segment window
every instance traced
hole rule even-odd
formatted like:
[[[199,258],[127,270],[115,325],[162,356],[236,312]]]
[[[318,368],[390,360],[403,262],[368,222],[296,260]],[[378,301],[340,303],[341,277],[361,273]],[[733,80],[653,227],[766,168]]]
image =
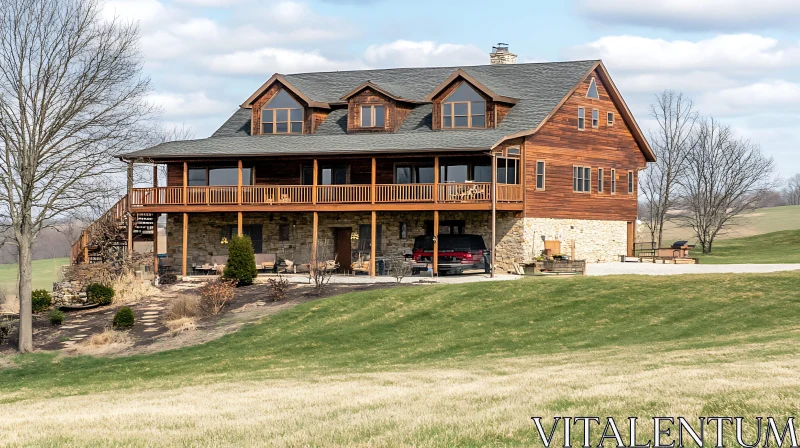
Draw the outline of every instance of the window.
[[[440,166],[440,182],[452,182],[463,183],[470,179],[468,179],[469,166],[465,164],[461,164],[457,165],[444,165]]]
[[[360,224],[359,227],[359,238],[358,247],[359,251],[369,251],[371,248],[371,224]],[[376,226],[376,252],[381,252],[382,227],[379,223]]]
[[[581,107],[579,108],[578,109],[578,129],[580,130],[584,130],[585,128],[585,109]]]
[[[385,106],[381,105],[366,105],[361,107],[361,128],[385,128]]]
[[[313,185],[313,166],[303,166],[301,169],[301,185]]]
[[[497,158],[497,184],[519,184],[519,159],[513,158]]]
[[[320,174],[319,185],[342,185],[348,183],[347,178],[348,166],[334,166],[332,167],[324,167],[320,169]]]
[[[610,193],[615,195],[616,191],[616,174],[615,169],[611,169],[610,172],[610,181],[611,179],[610,188]]]
[[[592,112],[592,127],[594,128],[598,128],[599,126],[599,111],[595,108]]]
[[[399,239],[407,239],[408,237],[407,227],[407,223],[405,222],[399,222]]]
[[[284,224],[279,224],[279,231],[278,240],[281,241],[289,241],[290,239],[290,225],[287,223],[282,223]]]
[[[243,235],[250,237],[253,247],[255,253],[262,253],[263,248],[262,225],[260,224],[252,224],[250,225],[242,225],[242,231]],[[227,235],[223,234],[229,241],[234,236],[238,235],[238,225],[229,225],[228,228]]]
[[[492,182],[491,173],[491,165],[473,165],[473,175],[472,180],[475,182]]]
[[[573,166],[573,188],[574,192],[581,192],[590,193],[591,168],[590,167]]]
[[[188,186],[233,186],[238,185],[238,168],[231,167],[219,168],[190,168],[188,175]],[[243,167],[242,172],[242,185],[252,185],[252,168],[247,167]]]
[[[592,78],[587,93],[587,97],[590,98],[595,99],[599,99],[599,96],[596,83],[595,78]]]
[[[439,222],[439,227],[438,232],[440,235],[445,234],[465,234],[465,220],[443,220]],[[432,220],[427,220],[424,222],[425,228],[425,235],[432,235],[434,234],[433,230],[434,228]]]
[[[536,161],[536,189],[544,191],[545,189],[545,161]]]
[[[303,131],[303,107],[284,90],[281,90],[265,105],[262,111],[262,134],[301,134]]]
[[[607,125],[610,127],[614,125],[614,113],[612,112],[608,112],[607,115]]]
[[[408,184],[412,183],[412,166],[396,166],[395,181],[396,184]]]
[[[442,106],[442,128],[486,128],[486,102],[468,83],[463,82],[444,102]]]
[[[604,169],[600,168],[598,170],[598,185],[597,183],[598,189],[598,193],[603,193],[604,191]]]
[[[628,194],[632,194],[634,191],[634,175],[633,171],[628,171]]]
[[[423,183],[434,183],[434,166],[418,165],[408,164],[410,165],[395,165],[395,183],[400,184]]]

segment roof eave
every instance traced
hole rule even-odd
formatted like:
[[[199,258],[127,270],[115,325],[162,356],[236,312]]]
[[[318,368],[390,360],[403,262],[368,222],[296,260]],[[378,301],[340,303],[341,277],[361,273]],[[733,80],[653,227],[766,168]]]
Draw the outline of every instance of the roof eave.
[[[514,104],[518,103],[519,99],[505,96],[499,95],[481,83],[462,69],[459,68],[452,74],[435,88],[430,94],[423,99],[424,102],[432,102],[434,98],[453,82],[460,77],[468,82],[483,93],[491,98],[493,101]]]
[[[242,104],[239,106],[243,108],[252,109],[252,104],[268,89],[276,82],[278,82],[286,88],[296,95],[306,103],[308,107],[316,108],[331,109],[329,103],[315,101],[311,99],[298,89],[292,85],[281,75],[276,73],[267,81]]]

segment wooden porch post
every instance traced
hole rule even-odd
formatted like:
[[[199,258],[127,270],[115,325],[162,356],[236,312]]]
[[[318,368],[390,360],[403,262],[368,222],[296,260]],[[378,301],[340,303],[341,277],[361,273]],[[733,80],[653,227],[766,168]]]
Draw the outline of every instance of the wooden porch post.
[[[312,239],[311,257],[310,270],[316,269],[317,248],[318,242],[318,212],[314,211],[313,214]]]
[[[492,202],[491,221],[491,264],[490,277],[494,278],[495,274],[496,254],[496,216],[497,194],[497,160],[496,153],[492,152],[492,185],[491,198]]]
[[[439,243],[438,239],[439,233],[439,211],[434,209],[433,235],[433,241],[434,239],[433,248],[433,254],[432,258],[433,266],[433,271],[434,275],[438,275],[438,265]]]
[[[317,203],[317,194],[318,172],[318,160],[314,158],[313,163],[313,171],[312,194],[312,203],[315,204]],[[315,213],[315,220],[316,218],[316,211]],[[314,249],[316,251],[316,245]]]
[[[434,190],[433,195],[434,203],[439,203],[439,184],[440,178],[439,157],[435,155],[434,162]]]
[[[635,228],[635,221],[633,222],[627,222],[627,256],[634,256],[634,250]]]
[[[243,164],[241,158],[238,161],[238,174],[237,193],[237,197],[238,205],[242,205],[242,196],[243,174]],[[240,235],[241,233],[241,225],[240,227]]]
[[[376,158],[373,156],[371,166],[371,186],[370,195],[372,204],[375,204],[376,200]],[[373,220],[374,222],[374,215]]]
[[[158,276],[158,266],[159,262],[158,255],[158,220],[159,214],[154,212],[153,223],[153,270],[154,276]]]
[[[237,214],[237,233],[238,237],[243,235],[243,212],[239,211]]]
[[[127,177],[127,199],[126,203],[127,219],[127,256],[128,260],[132,260],[133,248],[133,215],[131,211],[131,202],[133,186],[133,170],[134,166],[132,160],[128,162]]]
[[[83,262],[88,264],[89,262],[88,247],[88,235],[86,230],[85,229],[82,233],[83,245],[84,249],[83,250]]]
[[[376,224],[376,211],[373,210],[371,213],[371,228],[370,251],[369,276],[374,278],[376,275],[376,247],[377,243],[376,239],[377,235]]]
[[[183,166],[183,188],[182,192],[183,196],[183,201],[184,205],[188,205],[188,162],[184,161]]]
[[[187,259],[188,237],[188,213],[183,213],[183,220],[182,251],[182,276],[186,277],[187,273]]]

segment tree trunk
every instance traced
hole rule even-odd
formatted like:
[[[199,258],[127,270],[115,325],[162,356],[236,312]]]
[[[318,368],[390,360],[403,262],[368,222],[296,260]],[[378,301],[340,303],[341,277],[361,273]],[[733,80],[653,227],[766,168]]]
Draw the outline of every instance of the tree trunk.
[[[32,231],[29,224],[23,223],[18,242],[19,266],[19,271],[18,294],[20,305],[19,334],[19,341],[18,350],[22,353],[33,351],[32,336],[32,304],[31,300],[32,292],[32,254],[31,250],[33,238]]]

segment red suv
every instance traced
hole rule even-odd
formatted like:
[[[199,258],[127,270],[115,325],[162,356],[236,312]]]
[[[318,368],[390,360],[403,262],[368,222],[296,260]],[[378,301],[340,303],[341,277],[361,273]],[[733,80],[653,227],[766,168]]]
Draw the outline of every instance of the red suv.
[[[465,234],[445,234],[438,237],[439,244],[438,251],[438,268],[440,273],[450,273],[461,274],[464,270],[475,269],[483,269],[486,273],[490,272],[491,264],[490,252],[485,245],[482,236]],[[417,274],[432,266],[433,246],[433,236],[426,235],[416,237],[413,252],[412,274]]]

